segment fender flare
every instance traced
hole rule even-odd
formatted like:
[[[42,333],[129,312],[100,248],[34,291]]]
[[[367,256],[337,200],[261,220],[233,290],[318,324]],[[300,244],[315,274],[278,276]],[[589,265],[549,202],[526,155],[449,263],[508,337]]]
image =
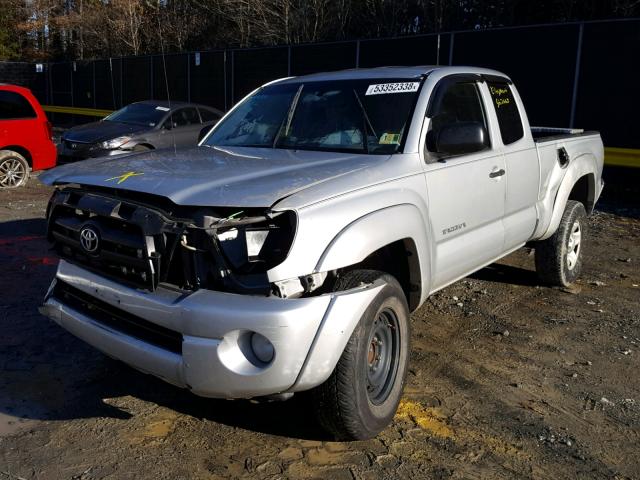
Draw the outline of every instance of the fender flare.
[[[413,244],[411,249],[410,272],[412,281],[420,284],[420,297],[415,308],[425,300],[429,290],[430,277],[430,251],[427,225],[420,211],[414,204],[400,204],[374,211],[356,219],[341,230],[333,239],[324,251],[316,265],[315,271],[321,272],[334,270],[359,263],[376,251],[399,240],[410,240]]]
[[[594,191],[590,193],[594,196],[593,200],[595,204],[597,194],[595,191],[595,178],[596,176],[594,167],[597,163],[595,156],[590,153],[584,153],[573,160],[569,165],[556,194],[550,221],[548,226],[542,235],[538,240],[543,240],[553,235],[558,228],[568,200],[573,188],[579,179],[584,176],[589,175],[593,177],[594,185]]]

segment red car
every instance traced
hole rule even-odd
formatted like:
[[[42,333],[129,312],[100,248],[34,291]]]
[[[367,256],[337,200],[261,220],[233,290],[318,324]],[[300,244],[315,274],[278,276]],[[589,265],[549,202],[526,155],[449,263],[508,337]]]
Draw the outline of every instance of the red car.
[[[0,188],[14,188],[25,184],[29,176],[29,172],[55,167],[57,154],[55,145],[52,140],[52,127],[38,101],[28,89],[14,85],[0,84]]]

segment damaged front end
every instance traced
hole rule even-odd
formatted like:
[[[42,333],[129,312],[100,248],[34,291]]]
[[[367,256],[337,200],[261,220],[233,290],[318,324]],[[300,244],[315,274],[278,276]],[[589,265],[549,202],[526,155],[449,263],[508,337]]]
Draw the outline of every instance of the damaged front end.
[[[154,291],[161,285],[185,291],[194,291],[202,288],[224,292],[270,295],[274,288],[269,282],[267,271],[285,260],[295,237],[297,218],[295,212],[260,209],[182,207],[163,197],[114,189],[99,188],[65,187],[54,192],[47,209],[48,237],[61,257],[94,272],[135,287]]]

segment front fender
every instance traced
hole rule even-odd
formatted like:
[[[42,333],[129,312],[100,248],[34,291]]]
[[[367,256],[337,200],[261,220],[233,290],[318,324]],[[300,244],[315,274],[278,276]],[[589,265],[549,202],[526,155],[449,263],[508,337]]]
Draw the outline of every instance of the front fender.
[[[416,206],[409,204],[400,204],[372,212],[357,219],[341,230],[325,249],[316,266],[315,271],[321,272],[334,270],[359,263],[379,249],[396,241],[408,239],[412,240],[416,250],[410,253],[418,258],[410,262],[412,273],[412,277],[421,279],[421,290],[420,305],[424,300],[429,290],[429,281],[424,281],[431,278],[429,264],[429,249],[427,233],[427,227],[419,210]]]

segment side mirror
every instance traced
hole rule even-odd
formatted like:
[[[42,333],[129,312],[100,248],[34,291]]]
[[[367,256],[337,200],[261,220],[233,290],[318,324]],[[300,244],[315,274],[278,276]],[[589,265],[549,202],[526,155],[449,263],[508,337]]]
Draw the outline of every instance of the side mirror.
[[[478,122],[457,122],[445,125],[438,129],[430,132],[427,137],[427,146],[430,151],[443,154],[452,155],[457,155],[477,152],[486,149],[489,145],[489,137],[484,125]]]
[[[198,140],[197,143],[201,143],[200,142],[208,133],[211,130],[212,126],[212,124],[201,129],[198,136]]]
[[[173,126],[171,121],[166,121],[163,126],[163,129],[166,130],[170,130],[174,127]]]

